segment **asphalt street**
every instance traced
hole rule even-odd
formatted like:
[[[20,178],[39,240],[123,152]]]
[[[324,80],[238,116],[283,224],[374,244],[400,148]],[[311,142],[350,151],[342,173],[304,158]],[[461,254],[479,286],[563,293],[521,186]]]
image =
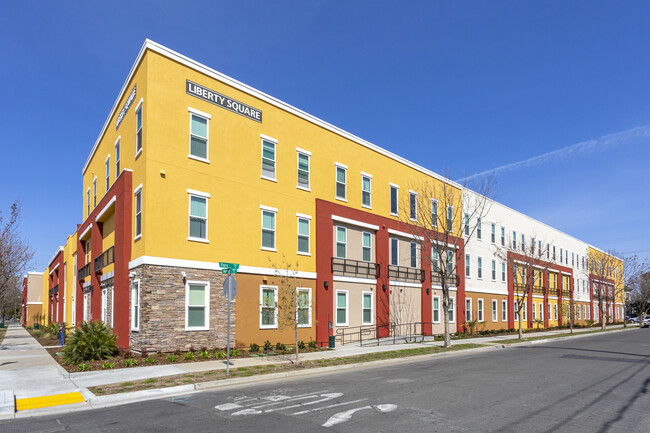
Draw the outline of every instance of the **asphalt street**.
[[[365,368],[333,374],[260,384],[221,391],[202,392],[184,396],[51,416],[1,421],[0,432],[163,432],[168,431],[215,432],[314,432],[323,431],[360,432],[650,432],[650,328],[630,331],[494,350],[480,353],[419,361],[407,360],[398,365]]]

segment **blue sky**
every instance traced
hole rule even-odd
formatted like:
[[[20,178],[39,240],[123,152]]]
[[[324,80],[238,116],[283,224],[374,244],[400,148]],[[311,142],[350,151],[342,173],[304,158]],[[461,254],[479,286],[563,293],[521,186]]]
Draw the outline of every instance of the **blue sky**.
[[[33,267],[41,270],[82,218],[81,169],[145,38],[149,38],[437,172],[448,170],[457,178],[512,164],[498,172],[498,201],[601,248],[650,255],[650,149],[650,25],[650,2],[551,1],[543,2],[490,1],[356,2],[293,1],[181,2],[74,2],[26,1],[4,3],[0,21],[0,127],[4,164],[0,174],[0,209],[6,210],[16,196],[23,200],[22,230],[36,251]]]

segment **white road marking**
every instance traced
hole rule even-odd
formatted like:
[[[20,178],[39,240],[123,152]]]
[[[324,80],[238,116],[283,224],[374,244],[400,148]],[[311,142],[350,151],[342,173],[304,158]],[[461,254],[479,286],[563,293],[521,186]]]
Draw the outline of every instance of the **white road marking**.
[[[384,413],[391,412],[397,408],[397,406],[393,404],[381,404],[373,406],[381,412]]]
[[[335,414],[328,419],[326,423],[322,424],[322,427],[330,427],[350,420],[353,414],[359,411],[367,409],[371,409],[371,405],[353,409],[344,412],[340,412]]]
[[[312,412],[318,411],[335,407],[337,407],[350,404],[357,403],[367,400],[367,399],[363,398],[365,399],[361,399],[350,401],[344,402],[331,405],[318,408],[311,409],[293,413],[290,415],[301,415]]]
[[[222,411],[227,411],[240,408],[243,407],[243,406],[237,403],[228,403],[216,406],[214,408]]]
[[[319,395],[324,398],[317,400],[311,402],[301,403],[294,405],[277,408],[268,409],[263,412],[271,412],[283,410],[296,408],[297,407],[311,405],[331,400],[335,398],[341,397],[344,393],[327,393]]]

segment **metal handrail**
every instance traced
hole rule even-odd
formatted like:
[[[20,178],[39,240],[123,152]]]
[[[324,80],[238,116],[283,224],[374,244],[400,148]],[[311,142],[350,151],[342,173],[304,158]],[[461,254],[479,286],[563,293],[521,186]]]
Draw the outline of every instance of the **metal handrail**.
[[[88,276],[90,276],[91,272],[91,263],[88,263],[82,267],[78,270],[78,279],[81,280]]]
[[[361,346],[378,345],[382,342],[390,342],[392,339],[392,344],[396,344],[399,341],[411,342],[422,341],[424,337],[423,326],[429,326],[440,325],[440,323],[428,322],[413,322],[400,324],[393,322],[383,324],[336,328],[336,334],[339,343],[343,346],[344,344],[357,343]],[[387,331],[386,337],[378,337],[382,329]]]
[[[545,289],[547,289],[543,286],[540,286],[534,285],[532,290],[534,294],[539,294],[544,295],[545,293]]]
[[[394,265],[388,265],[389,278],[390,280],[399,281],[411,281],[423,283],[425,279],[425,274],[423,269],[414,268]]]
[[[331,270],[333,274],[346,275],[353,275],[358,277],[375,278],[375,279],[380,277],[380,265],[376,263],[333,257],[331,259]]]
[[[57,285],[50,289],[49,292],[49,296],[51,296],[58,293],[59,287],[58,283]]]
[[[95,272],[99,272],[105,267],[113,263],[114,263],[114,246],[112,246],[106,250],[96,258],[94,260],[94,266]]]
[[[459,280],[460,278],[458,274],[453,274],[451,275],[446,277],[446,283],[447,287],[452,286],[458,286],[459,284]],[[431,271],[431,284],[434,285],[442,285],[442,279],[439,274],[435,271]]]

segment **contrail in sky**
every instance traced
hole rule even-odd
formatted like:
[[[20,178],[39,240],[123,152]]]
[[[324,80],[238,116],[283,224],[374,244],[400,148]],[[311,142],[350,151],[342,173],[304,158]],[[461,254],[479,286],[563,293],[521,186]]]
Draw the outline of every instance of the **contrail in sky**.
[[[539,165],[560,159],[571,157],[593,151],[601,151],[611,149],[627,142],[633,139],[642,138],[650,138],[650,125],[646,125],[630,129],[625,131],[608,134],[596,139],[581,142],[533,157],[504,165],[477,173],[457,180],[459,182],[491,174],[513,171],[523,168]]]

